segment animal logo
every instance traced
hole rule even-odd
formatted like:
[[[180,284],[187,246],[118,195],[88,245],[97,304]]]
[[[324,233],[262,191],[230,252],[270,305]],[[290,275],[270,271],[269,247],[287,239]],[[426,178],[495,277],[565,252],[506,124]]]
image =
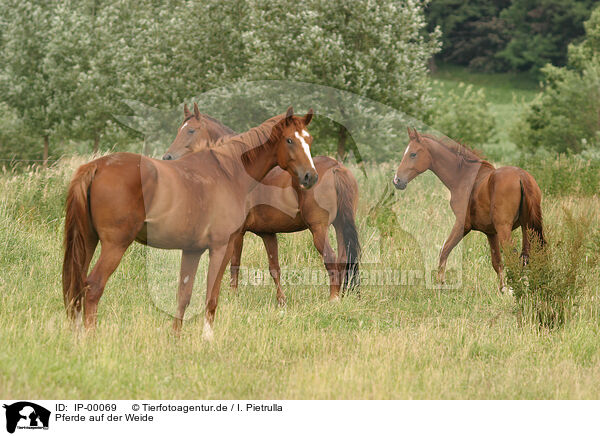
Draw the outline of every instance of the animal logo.
[[[14,433],[17,428],[22,429],[48,429],[50,416],[51,412],[43,407],[31,402],[22,401],[7,405],[2,405],[6,410],[6,428],[9,433]]]

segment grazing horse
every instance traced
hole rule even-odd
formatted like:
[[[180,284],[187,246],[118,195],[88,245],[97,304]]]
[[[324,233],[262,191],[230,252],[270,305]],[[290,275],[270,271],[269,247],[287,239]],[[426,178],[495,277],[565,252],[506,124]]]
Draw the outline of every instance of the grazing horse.
[[[176,331],[180,329],[186,308],[190,301],[195,276],[201,254],[208,249],[210,255],[207,281],[206,304],[203,337],[210,340],[223,272],[233,253],[233,242],[242,230],[247,215],[246,196],[272,168],[278,165],[289,173],[305,189],[311,188],[318,179],[308,144],[300,138],[312,118],[312,110],[302,117],[294,116],[291,106],[285,114],[274,117],[245,133],[230,137],[220,148],[204,150],[174,161],[157,160],[131,153],[117,153],[100,158],[78,168],[69,186],[66,205],[65,234],[65,252],[63,266],[63,288],[65,307],[70,318],[77,320],[83,317],[87,329],[96,325],[97,306],[107,281],[118,265],[126,249],[134,240],[157,248],[182,250],[182,255],[176,314],[173,326]],[[100,257],[88,277],[87,271],[98,241],[102,244]]]
[[[355,216],[358,200],[358,185],[350,170],[334,159],[324,156],[316,156],[314,162],[319,178],[317,183],[312,190],[303,189],[289,173],[277,167],[272,169],[247,197],[248,214],[242,231],[234,242],[234,250],[231,262],[231,285],[235,292],[238,287],[238,279],[245,232],[249,231],[261,237],[268,255],[270,273],[276,285],[277,299],[280,305],[285,305],[285,297],[280,281],[277,234],[310,230],[313,236],[313,242],[323,259],[330,281],[330,300],[338,300],[341,287],[355,287],[358,283],[358,264],[360,248],[355,221]],[[200,113],[195,103],[193,116],[184,106],[184,120],[174,141],[162,159],[174,159],[207,147],[217,147],[226,142],[231,130],[214,119]],[[332,223],[335,229],[338,249],[338,260],[328,240],[328,228]],[[224,138],[219,138],[213,133],[207,142],[207,134],[198,134],[203,127],[205,132],[221,132]],[[307,132],[301,132],[299,139],[311,140]]]
[[[446,261],[452,249],[473,229],[486,234],[491,250],[492,264],[499,278],[501,292],[507,291],[504,280],[500,248],[504,248],[511,244],[511,231],[520,226],[523,234],[522,257],[526,263],[530,248],[529,233],[533,233],[542,245],[545,244],[542,222],[541,199],[541,191],[534,178],[523,169],[510,166],[495,169],[493,165],[479,157],[475,152],[458,143],[451,143],[426,134],[421,134],[414,129],[408,128],[409,142],[393,180],[394,186],[402,191],[413,178],[427,170],[431,170],[451,192],[450,206],[456,217],[456,221],[440,253],[438,276],[440,282],[444,283]]]

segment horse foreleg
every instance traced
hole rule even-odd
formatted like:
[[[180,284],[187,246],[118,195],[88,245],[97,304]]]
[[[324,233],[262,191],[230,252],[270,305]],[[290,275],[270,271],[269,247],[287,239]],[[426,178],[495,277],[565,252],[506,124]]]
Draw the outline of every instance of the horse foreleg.
[[[101,249],[101,253],[99,258],[91,273],[86,281],[85,307],[84,311],[85,317],[85,327],[89,329],[95,327],[97,318],[97,308],[99,300],[101,297],[108,279],[118,266],[129,244],[125,244],[121,245],[108,242],[103,242]]]
[[[233,252],[235,236],[228,244],[216,247],[211,247],[209,251],[209,264],[207,278],[206,307],[205,312],[205,317],[203,329],[203,339],[211,341],[213,338],[213,326],[220,290],[221,281],[226,267],[230,260]]]
[[[241,263],[241,259],[243,247],[244,231],[238,235],[234,241],[234,245],[233,254],[231,259],[230,272],[230,285],[232,290],[235,295],[238,291],[239,275],[239,271]]]
[[[203,252],[204,251],[182,251],[182,256],[181,260],[179,284],[177,298],[177,311],[173,323],[173,329],[176,333],[180,331],[184,317],[185,311],[190,302],[195,278],[200,258]]]
[[[269,267],[269,271],[275,283],[277,292],[277,300],[280,306],[284,306],[286,302],[286,297],[281,287],[280,278],[280,267],[278,259],[278,246],[277,235],[272,233],[261,233],[259,236],[261,237],[268,255]]]
[[[447,259],[450,253],[453,249],[464,237],[468,232],[465,228],[462,222],[457,221],[454,225],[452,229],[450,234],[446,240],[440,253],[439,263],[438,270],[438,281],[443,284],[445,281],[445,271]]]
[[[319,225],[308,227],[313,235],[313,241],[315,246],[323,258],[325,267],[328,273],[330,281],[330,301],[335,301],[339,300],[340,282],[339,272],[336,263],[336,257],[328,239],[327,225],[319,224]]]

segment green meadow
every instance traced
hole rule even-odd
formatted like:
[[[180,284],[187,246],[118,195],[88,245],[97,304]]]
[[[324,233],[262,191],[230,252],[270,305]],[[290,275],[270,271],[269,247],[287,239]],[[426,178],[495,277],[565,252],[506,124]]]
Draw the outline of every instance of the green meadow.
[[[401,192],[389,190],[397,162],[360,168],[352,167],[361,187],[358,223],[363,251],[363,281],[359,295],[353,292],[337,303],[328,303],[328,285],[321,280],[286,284],[287,306],[277,307],[274,287],[268,275],[266,255],[259,237],[247,234],[242,262],[257,277],[241,285],[237,296],[230,291],[227,271],[222,285],[213,343],[202,341],[203,271],[206,255],[199,270],[191,306],[180,337],[171,334],[171,311],[175,302],[179,254],[132,245],[108,283],[99,306],[99,326],[93,334],[74,333],[66,319],[61,288],[63,206],[67,184],[75,168],[91,156],[83,156],[60,160],[49,169],[3,170],[0,179],[0,398],[64,398],[79,399],[140,398],[213,399],[219,398],[352,399],[600,399],[600,270],[590,259],[599,245],[590,245],[580,260],[579,273],[586,278],[569,320],[552,331],[522,319],[515,297],[499,294],[485,235],[471,232],[449,258],[450,289],[431,288],[423,277],[436,266],[437,254],[453,223],[445,187],[430,173],[423,174]],[[486,89],[496,121],[497,139],[484,147],[495,162],[510,163],[516,160],[516,148],[505,133],[514,117],[518,117],[519,102],[530,100],[536,93],[537,82],[523,76],[470,74],[446,66],[436,73],[437,86],[447,90],[467,82]],[[559,244],[565,229],[565,208],[575,216],[586,217],[594,230],[600,227],[600,197],[584,188],[590,184],[558,159],[532,172],[560,174],[574,189],[544,189],[543,207],[545,226],[550,244]],[[281,267],[324,274],[322,263],[308,232],[279,236]],[[382,270],[397,272],[401,278],[397,284],[381,279]],[[520,231],[513,232],[515,243],[520,243]]]

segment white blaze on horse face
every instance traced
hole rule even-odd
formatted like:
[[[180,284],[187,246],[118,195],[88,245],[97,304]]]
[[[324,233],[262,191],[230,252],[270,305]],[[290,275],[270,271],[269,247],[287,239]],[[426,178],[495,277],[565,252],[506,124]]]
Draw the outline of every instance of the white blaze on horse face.
[[[316,170],[314,164],[312,157],[310,153],[310,148],[304,137],[308,137],[310,135],[304,130],[302,130],[302,135],[298,132],[296,130],[295,135],[300,141],[303,149],[309,161],[312,168],[312,169]]]
[[[405,156],[408,152],[410,147],[410,143],[409,143],[406,148],[404,154]]]
[[[189,121],[186,121],[182,126],[180,129],[180,131],[182,130],[188,125]]]

